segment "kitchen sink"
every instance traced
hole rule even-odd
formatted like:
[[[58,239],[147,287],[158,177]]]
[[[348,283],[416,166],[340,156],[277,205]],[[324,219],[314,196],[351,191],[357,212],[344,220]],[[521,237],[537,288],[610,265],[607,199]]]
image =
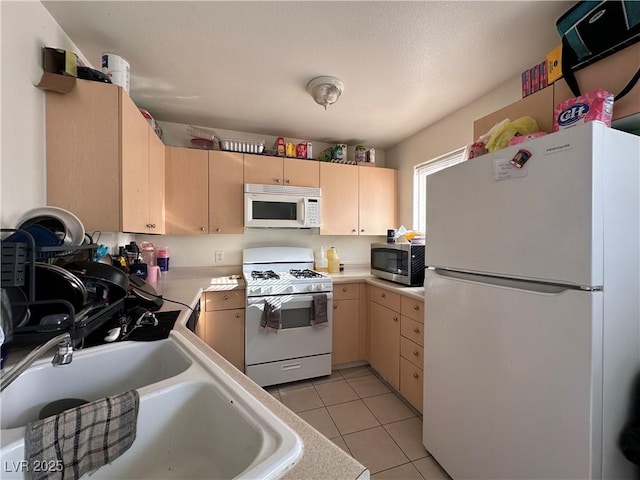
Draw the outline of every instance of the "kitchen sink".
[[[166,341],[113,344],[77,352],[71,364],[61,367],[52,367],[48,361],[35,364],[1,394],[0,464],[4,465],[2,480],[24,478],[24,437],[26,422],[37,418],[42,407],[59,398],[82,398],[90,401],[136,388],[141,396],[137,427],[137,436],[131,447],[120,457],[86,477],[93,479],[123,479],[146,478],[162,479],[239,478],[278,478],[297,461],[302,452],[302,443],[298,435],[237,383],[188,340],[181,336],[171,336]]]
[[[70,364],[62,366],[52,366],[50,357],[46,357],[36,363],[9,386],[0,396],[0,429],[6,429],[24,426],[30,421],[37,420],[40,412],[44,407],[58,400],[71,398],[92,401],[132,389],[139,388],[179,375],[191,366],[192,361],[185,352],[173,341],[167,339],[154,342],[126,342],[104,345],[74,352],[73,359]]]

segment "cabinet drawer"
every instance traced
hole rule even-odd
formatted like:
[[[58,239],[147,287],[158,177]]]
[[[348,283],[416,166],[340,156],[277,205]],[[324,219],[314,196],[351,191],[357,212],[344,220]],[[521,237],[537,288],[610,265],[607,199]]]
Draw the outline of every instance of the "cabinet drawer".
[[[422,323],[416,321],[405,316],[401,316],[401,335],[411,340],[420,346],[424,346],[424,327]]]
[[[401,314],[419,322],[422,323],[424,322],[424,301],[417,300],[413,298],[402,296],[401,299]]]
[[[397,312],[400,312],[400,294],[378,287],[374,286],[370,286],[370,300]]]
[[[355,283],[350,283],[348,284],[334,284],[333,289],[333,295],[334,301],[350,299],[359,299],[359,284]]]
[[[242,308],[245,308],[245,290],[230,290],[228,291],[205,292],[205,311],[222,310]]]
[[[423,407],[423,370],[417,367],[404,358],[400,358],[400,393],[418,410],[422,413]]]
[[[421,346],[402,336],[401,335],[400,342],[400,346],[401,356],[419,368],[423,368],[424,362],[424,348]]]

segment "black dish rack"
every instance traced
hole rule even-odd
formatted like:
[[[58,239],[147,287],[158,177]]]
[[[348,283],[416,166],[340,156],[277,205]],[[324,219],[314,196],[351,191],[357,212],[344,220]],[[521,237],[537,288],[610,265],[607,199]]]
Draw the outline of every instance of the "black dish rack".
[[[21,288],[26,297],[26,301],[12,302],[17,306],[54,306],[59,310],[61,306],[70,316],[70,321],[59,325],[46,325],[32,324],[31,320],[21,327],[14,328],[11,344],[19,346],[43,343],[67,330],[73,339],[82,339],[100,327],[114,315],[124,310],[124,298],[117,299],[108,304],[94,305],[88,308],[80,317],[70,302],[63,299],[36,300],[36,262],[51,262],[56,259],[83,256],[91,260],[99,245],[93,244],[74,246],[64,245],[55,247],[49,246],[37,246],[33,237],[29,232],[19,229],[3,229],[0,232],[19,232],[25,236],[28,242],[10,242],[2,241],[1,272],[1,288]]]

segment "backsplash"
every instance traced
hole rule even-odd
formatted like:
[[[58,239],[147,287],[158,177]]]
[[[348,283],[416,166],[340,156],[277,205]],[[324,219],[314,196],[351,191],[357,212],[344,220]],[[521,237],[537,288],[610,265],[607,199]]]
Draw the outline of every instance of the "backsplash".
[[[341,263],[348,264],[369,264],[370,258],[370,243],[385,242],[385,237],[377,236],[321,236],[311,230],[279,229],[247,229],[243,235],[162,236],[146,235],[136,235],[135,240],[138,244],[143,241],[150,241],[157,247],[168,247],[170,254],[170,267],[215,266],[238,266],[242,264],[242,249],[247,248],[273,246],[307,247],[316,250],[323,246],[327,248],[333,246],[338,249]],[[223,262],[215,263],[216,252],[223,252]]]

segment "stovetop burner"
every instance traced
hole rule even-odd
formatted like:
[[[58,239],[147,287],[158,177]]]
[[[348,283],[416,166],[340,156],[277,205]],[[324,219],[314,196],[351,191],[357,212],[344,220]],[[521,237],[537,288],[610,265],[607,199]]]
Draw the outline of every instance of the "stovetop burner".
[[[289,272],[293,277],[298,278],[322,278],[323,276],[319,273],[313,270],[309,269],[290,269]]]
[[[266,271],[252,271],[251,274],[252,279],[278,279],[280,278],[278,274],[277,274],[272,270],[268,270]]]

